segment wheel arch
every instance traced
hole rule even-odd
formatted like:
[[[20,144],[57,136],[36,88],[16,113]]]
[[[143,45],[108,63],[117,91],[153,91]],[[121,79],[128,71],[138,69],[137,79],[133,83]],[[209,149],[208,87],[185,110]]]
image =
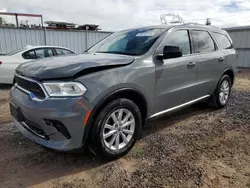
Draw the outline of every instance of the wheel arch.
[[[118,89],[110,93],[101,99],[92,111],[87,123],[87,125],[86,125],[83,137],[83,144],[84,144],[88,141],[91,136],[91,134],[93,126],[94,121],[98,115],[101,110],[109,103],[114,100],[120,98],[124,98],[129,99],[135,103],[138,107],[140,110],[142,117],[142,123],[144,124],[148,114],[148,103],[146,98],[144,94],[141,92],[133,88],[120,88],[122,89]]]
[[[232,83],[231,84],[232,86],[235,80],[235,76],[234,71],[230,68],[229,68],[225,70],[222,76],[224,75],[228,75],[230,78]]]

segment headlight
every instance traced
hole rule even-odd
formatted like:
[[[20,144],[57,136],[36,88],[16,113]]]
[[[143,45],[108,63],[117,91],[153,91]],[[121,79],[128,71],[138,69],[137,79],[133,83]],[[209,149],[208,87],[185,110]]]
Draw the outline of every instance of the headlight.
[[[61,97],[76,96],[80,96],[84,94],[87,90],[85,86],[78,82],[45,82],[43,84],[46,90],[49,95],[49,96],[54,97]]]

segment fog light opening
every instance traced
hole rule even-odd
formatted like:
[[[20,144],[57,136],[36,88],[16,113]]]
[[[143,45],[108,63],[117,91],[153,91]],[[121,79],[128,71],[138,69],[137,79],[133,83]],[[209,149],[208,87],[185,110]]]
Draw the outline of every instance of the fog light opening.
[[[51,126],[55,128],[56,128],[56,130],[62,134],[65,138],[70,139],[71,137],[71,136],[66,128],[63,123],[57,120],[44,119],[45,124],[49,126]]]

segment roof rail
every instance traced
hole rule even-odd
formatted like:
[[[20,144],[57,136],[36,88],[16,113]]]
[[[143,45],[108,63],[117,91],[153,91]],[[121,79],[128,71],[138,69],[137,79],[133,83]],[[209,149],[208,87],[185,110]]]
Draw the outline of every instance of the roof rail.
[[[185,23],[183,24],[181,25],[202,25],[204,24],[194,23]]]
[[[196,23],[185,23],[181,25],[194,25],[195,26],[196,25],[197,26],[210,27],[218,29],[219,29],[221,28],[213,25],[208,25]]]

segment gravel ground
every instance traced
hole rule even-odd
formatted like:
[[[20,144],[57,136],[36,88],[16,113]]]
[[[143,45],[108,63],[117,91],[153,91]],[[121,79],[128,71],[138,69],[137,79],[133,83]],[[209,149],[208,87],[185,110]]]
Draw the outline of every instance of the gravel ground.
[[[250,96],[250,73],[239,75],[233,90],[230,102],[226,108],[216,111],[207,107],[204,103],[190,107],[174,114],[163,117],[161,119],[149,122],[143,130],[142,137],[129,154],[118,160],[112,162],[106,163],[102,161],[88,152],[81,154],[59,153],[45,150],[38,145],[22,137],[13,126],[10,120],[10,116],[8,110],[8,90],[1,91],[0,103],[0,107],[2,114],[0,117],[0,187],[50,187],[54,188],[59,187],[67,188],[78,187],[156,187],[205,187],[250,187]]]

